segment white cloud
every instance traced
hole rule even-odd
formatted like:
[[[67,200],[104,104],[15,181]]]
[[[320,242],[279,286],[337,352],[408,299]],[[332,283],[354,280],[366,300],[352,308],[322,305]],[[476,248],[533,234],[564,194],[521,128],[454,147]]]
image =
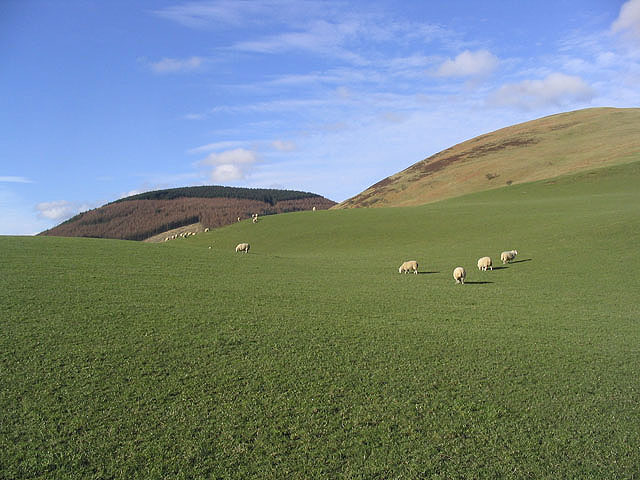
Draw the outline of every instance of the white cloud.
[[[279,151],[286,152],[294,151],[296,149],[296,145],[294,142],[288,141],[278,140],[276,140],[272,142],[272,144],[275,149]]]
[[[224,183],[232,181],[239,180],[245,178],[245,173],[242,168],[236,165],[230,164],[223,164],[215,167],[212,171],[210,175],[211,181],[218,183]]]
[[[164,58],[157,62],[153,62],[149,63],[149,66],[153,72],[158,74],[177,73],[183,73],[193,71],[201,67],[204,61],[201,57],[193,56],[192,57],[185,59]]]
[[[589,102],[595,95],[595,90],[579,77],[558,73],[553,73],[541,80],[525,80],[519,83],[504,85],[491,95],[488,101],[489,104],[500,106],[513,106],[527,110],[549,106],[563,106],[575,102]]]
[[[253,164],[257,162],[258,156],[256,152],[242,148],[238,148],[217,153],[212,153],[196,164],[199,166],[207,167],[214,166],[209,175],[214,182],[227,182],[246,178],[249,170]]]
[[[459,77],[482,76],[487,75],[493,71],[499,64],[499,59],[487,50],[481,50],[474,52],[467,50],[456,56],[454,60],[448,59],[437,70],[436,75],[446,77]]]
[[[134,189],[127,192],[122,193],[119,195],[119,199],[125,198],[143,193],[144,193],[149,190],[139,189]]]
[[[613,32],[616,33],[624,32],[640,39],[640,0],[630,0],[622,5],[618,18],[613,23],[611,27]]]
[[[0,182],[11,183],[33,183],[31,180],[25,177],[19,176],[0,176]]]
[[[68,201],[62,200],[61,201],[43,202],[37,204],[36,207],[38,217],[51,220],[61,220],[69,218],[80,212],[80,208],[78,205]]]
[[[242,148],[237,148],[232,150],[228,150],[220,153],[212,153],[199,163],[202,165],[212,165],[235,164],[249,164],[254,163],[257,159],[256,152]]]

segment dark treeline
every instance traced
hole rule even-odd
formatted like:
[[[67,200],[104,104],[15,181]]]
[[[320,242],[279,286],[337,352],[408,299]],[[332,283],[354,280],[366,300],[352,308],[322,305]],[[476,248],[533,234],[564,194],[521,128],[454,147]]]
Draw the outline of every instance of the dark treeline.
[[[282,201],[321,197],[319,195],[307,192],[289,190],[214,186],[196,186],[194,187],[184,187],[147,192],[120,199],[112,203],[136,200],[171,200],[181,198],[232,198],[254,200],[274,205]]]
[[[237,198],[191,198],[181,197],[170,200],[165,199],[147,200],[142,199],[113,202],[102,207],[84,212],[53,228],[40,234],[44,235],[108,238],[132,240],[142,240],[170,230],[199,222],[203,227],[216,228],[236,222],[238,218],[249,219],[255,213],[265,215],[305,210],[330,208],[336,203],[319,195],[295,199],[291,199],[274,202]]]

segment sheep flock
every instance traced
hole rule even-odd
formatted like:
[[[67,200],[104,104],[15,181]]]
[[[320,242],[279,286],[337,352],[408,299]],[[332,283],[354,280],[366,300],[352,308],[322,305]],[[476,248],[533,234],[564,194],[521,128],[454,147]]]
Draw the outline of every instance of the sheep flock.
[[[418,274],[418,262],[415,260],[407,260],[402,263],[398,269],[398,273],[410,273]],[[479,271],[486,272],[490,270],[493,271],[493,262],[491,256],[482,256],[477,261],[477,266]],[[456,284],[464,284],[466,279],[467,273],[463,266],[456,266],[453,271],[453,277]],[[504,251],[500,254],[500,259],[503,264],[511,263],[519,253],[516,249]],[[236,245],[235,252],[249,253],[250,248],[250,244],[245,241]],[[196,235],[196,232],[183,232],[183,233],[165,238],[166,241],[176,238]],[[259,214],[252,214],[251,219],[254,224],[258,222]],[[208,234],[209,228],[207,228],[203,231]],[[207,249],[213,249],[210,245]],[[238,221],[242,220],[238,217]]]

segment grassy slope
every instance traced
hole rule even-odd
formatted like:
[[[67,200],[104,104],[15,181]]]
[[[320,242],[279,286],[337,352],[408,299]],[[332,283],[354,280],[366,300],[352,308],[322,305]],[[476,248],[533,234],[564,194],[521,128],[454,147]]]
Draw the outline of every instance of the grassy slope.
[[[336,478],[634,478],[640,464],[640,402],[639,257],[632,241],[640,235],[640,162],[540,183],[508,187],[422,207],[308,212],[271,216],[256,224],[241,223],[190,239],[160,244],[85,239],[37,238],[1,238],[0,335],[0,470],[6,478],[194,478]],[[477,272],[476,259],[518,248],[518,262],[490,272]],[[399,275],[396,268],[406,259],[419,260],[421,275]],[[468,268],[468,285],[455,285],[450,273],[457,264]],[[233,254],[236,242],[250,241],[251,254]]]
[[[387,178],[334,208],[376,206],[404,206],[417,205],[504,186],[507,182],[516,184],[544,179],[610,165],[640,160],[640,109],[593,108],[554,115],[512,126],[486,134],[456,145]]]

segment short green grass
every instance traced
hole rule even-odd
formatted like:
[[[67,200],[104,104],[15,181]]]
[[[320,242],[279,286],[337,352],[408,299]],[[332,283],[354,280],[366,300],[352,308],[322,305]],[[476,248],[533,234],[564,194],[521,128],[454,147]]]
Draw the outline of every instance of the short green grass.
[[[0,247],[0,479],[152,478],[638,478],[640,470],[640,259],[637,248],[640,235],[640,164],[631,164],[533,184],[515,186],[421,207],[305,212],[260,218],[258,225],[244,222],[189,239],[156,244],[87,239],[1,237]],[[398,275],[398,265],[413,258],[420,262],[420,275]],[[486,254],[494,259],[494,272],[478,272],[475,261]],[[503,266],[498,259],[502,249],[519,249],[515,263]],[[467,269],[467,285],[455,285],[451,270],[460,264]],[[234,254],[235,244],[246,241],[253,245],[249,254]]]

